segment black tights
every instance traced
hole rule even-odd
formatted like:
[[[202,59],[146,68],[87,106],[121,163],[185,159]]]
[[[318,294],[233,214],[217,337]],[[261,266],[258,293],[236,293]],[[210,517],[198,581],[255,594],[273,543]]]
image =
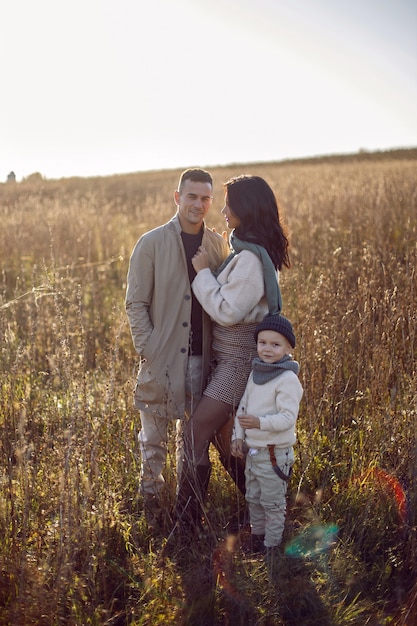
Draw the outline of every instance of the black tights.
[[[203,395],[196,407],[186,427],[184,435],[185,455],[184,466],[210,466],[209,453],[210,442],[214,444],[219,454],[220,461],[243,494],[245,494],[244,461],[231,457],[231,438],[233,427],[233,417],[234,409],[233,405]]]
[[[230,456],[230,442],[231,428],[230,426],[233,406],[228,404],[203,395],[196,407],[191,418],[188,422],[184,434],[185,444],[186,460],[191,462],[194,466],[203,465],[209,465],[209,446],[212,441],[218,450],[221,458]],[[225,426],[225,432],[221,431]]]

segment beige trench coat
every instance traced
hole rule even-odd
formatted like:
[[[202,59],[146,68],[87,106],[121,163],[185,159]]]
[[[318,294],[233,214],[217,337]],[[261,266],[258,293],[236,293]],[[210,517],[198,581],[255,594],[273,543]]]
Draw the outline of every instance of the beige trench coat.
[[[177,213],[169,222],[143,235],[137,243],[131,255],[127,279],[126,308],[134,346],[140,358],[140,362],[135,394],[135,406],[140,409],[154,412],[160,416],[170,418],[183,418],[185,402],[185,379],[188,357],[191,310],[191,292],[184,248],[182,243],[180,222]],[[229,252],[227,244],[220,235],[205,227],[202,244],[209,253],[210,269],[217,269]],[[207,314],[203,313],[203,385],[205,385],[210,368],[211,322]]]

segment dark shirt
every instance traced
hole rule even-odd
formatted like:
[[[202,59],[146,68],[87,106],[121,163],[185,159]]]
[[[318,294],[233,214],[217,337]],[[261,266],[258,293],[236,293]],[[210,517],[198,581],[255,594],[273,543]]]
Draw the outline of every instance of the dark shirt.
[[[202,307],[192,292],[191,324],[190,341],[189,353],[193,355],[202,355],[202,332],[203,324]],[[191,284],[195,277],[196,273],[192,264],[191,260],[197,251],[202,242],[203,230],[202,228],[199,234],[194,235],[181,232],[181,234],[187,261],[188,276]]]

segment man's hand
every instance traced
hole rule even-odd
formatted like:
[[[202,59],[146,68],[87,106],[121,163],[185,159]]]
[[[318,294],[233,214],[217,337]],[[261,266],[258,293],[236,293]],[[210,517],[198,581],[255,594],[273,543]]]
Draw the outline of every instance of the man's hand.
[[[197,273],[203,269],[209,268],[209,259],[207,251],[204,247],[200,246],[195,254],[192,259],[192,263],[194,268]]]
[[[241,427],[245,429],[258,428],[259,430],[260,426],[260,421],[259,417],[243,414],[245,415],[239,415],[238,418]]]
[[[229,236],[227,231],[225,230],[223,231],[222,231],[221,235],[226,242],[228,243],[229,241]],[[213,227],[212,230],[212,232],[216,233],[217,232],[216,228]]]

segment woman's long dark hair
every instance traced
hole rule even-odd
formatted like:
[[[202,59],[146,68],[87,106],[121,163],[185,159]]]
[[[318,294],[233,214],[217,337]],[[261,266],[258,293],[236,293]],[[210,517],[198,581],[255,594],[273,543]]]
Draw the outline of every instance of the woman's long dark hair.
[[[281,270],[282,266],[291,267],[288,252],[289,241],[280,220],[278,204],[273,191],[265,180],[258,176],[246,175],[230,178],[223,186],[227,194],[227,201],[231,209],[241,222],[234,232],[240,240],[256,243],[264,247],[270,256],[276,269]]]

